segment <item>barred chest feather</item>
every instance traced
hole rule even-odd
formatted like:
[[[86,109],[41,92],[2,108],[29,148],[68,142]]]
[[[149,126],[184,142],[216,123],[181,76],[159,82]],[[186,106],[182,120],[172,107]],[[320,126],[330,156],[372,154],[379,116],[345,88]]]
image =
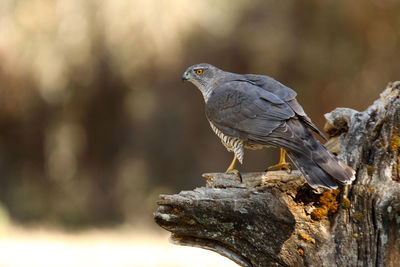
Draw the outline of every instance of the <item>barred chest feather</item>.
[[[244,154],[244,148],[251,149],[260,149],[264,146],[260,145],[248,144],[248,143],[242,140],[232,137],[226,135],[217,128],[213,123],[209,121],[210,125],[212,129],[215,133],[221,140],[222,144],[225,146],[228,151],[233,152],[241,164],[243,162]]]

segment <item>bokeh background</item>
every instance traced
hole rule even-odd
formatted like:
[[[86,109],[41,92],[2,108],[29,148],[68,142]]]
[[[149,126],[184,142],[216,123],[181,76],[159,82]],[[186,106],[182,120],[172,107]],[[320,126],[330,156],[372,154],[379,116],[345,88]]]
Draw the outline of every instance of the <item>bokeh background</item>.
[[[205,61],[230,72],[268,74],[297,91],[299,101],[312,119],[321,129],[324,124],[324,114],[339,106],[363,110],[379,95],[388,82],[400,79],[400,1],[393,0],[281,1],[219,0],[188,1],[184,0],[0,0],[0,225],[4,236],[14,226],[26,229],[41,227],[74,233],[92,229],[119,229],[123,227],[137,231],[157,227],[152,221],[152,213],[156,208],[156,201],[160,193],[174,193],[203,185],[202,172],[224,171],[232,158],[212,132],[205,118],[203,100],[199,91],[191,84],[181,82],[181,75],[188,66]],[[242,171],[261,171],[278,159],[276,151],[248,151]]]

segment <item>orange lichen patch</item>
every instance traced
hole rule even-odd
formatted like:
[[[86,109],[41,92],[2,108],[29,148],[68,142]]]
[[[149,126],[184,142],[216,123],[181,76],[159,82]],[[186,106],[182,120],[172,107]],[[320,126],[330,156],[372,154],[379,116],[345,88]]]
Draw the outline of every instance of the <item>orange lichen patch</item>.
[[[398,128],[395,126],[394,125],[392,136],[390,143],[390,147],[391,151],[397,151],[400,147],[400,138]]]
[[[318,220],[320,220],[324,219],[328,214],[328,208],[326,207],[317,207],[319,208],[315,208],[312,212],[311,215],[312,219],[320,221]]]
[[[337,197],[340,191],[338,189],[334,190],[328,190],[324,192],[320,198],[319,203],[319,207],[315,208],[311,214],[311,217],[315,220],[321,220],[325,218],[327,216],[336,213],[338,208],[338,204]]]
[[[299,232],[299,236],[304,240],[308,242],[312,242],[311,243],[315,244],[315,239],[311,237],[306,234],[301,232],[300,234]]]
[[[304,256],[304,250],[302,248],[298,248],[298,250],[297,250],[300,255],[300,256]]]
[[[357,212],[352,216],[353,219],[356,223],[360,223],[363,219],[363,214],[361,212]]]
[[[355,233],[356,234],[352,234],[352,237],[356,239],[358,241],[362,240],[361,239],[361,236],[359,234]]]
[[[333,214],[333,213],[337,212],[338,205],[337,196],[338,196],[340,192],[337,188],[336,190],[325,191],[321,197],[320,199],[320,203],[324,206],[330,207],[329,208],[329,214]]]
[[[368,166],[367,169],[368,175],[371,176],[372,176],[374,169],[372,166]]]
[[[349,209],[351,205],[351,201],[347,198],[344,198],[342,203],[342,207],[345,209]]]
[[[368,187],[369,194],[370,193],[372,193],[376,190],[372,187]]]

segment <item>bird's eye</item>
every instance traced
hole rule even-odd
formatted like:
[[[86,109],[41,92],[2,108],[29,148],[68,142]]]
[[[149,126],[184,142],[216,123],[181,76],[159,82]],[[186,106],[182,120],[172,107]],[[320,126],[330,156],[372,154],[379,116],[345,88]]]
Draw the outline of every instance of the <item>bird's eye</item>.
[[[202,69],[199,69],[195,70],[195,71],[197,75],[201,75],[203,72],[203,70]]]

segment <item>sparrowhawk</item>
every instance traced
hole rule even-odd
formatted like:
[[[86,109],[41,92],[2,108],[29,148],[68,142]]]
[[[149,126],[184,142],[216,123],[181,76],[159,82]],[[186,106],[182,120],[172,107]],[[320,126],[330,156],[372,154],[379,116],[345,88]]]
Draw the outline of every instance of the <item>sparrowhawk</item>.
[[[182,76],[182,80],[188,80],[198,87],[203,95],[205,102],[205,112],[212,129],[221,140],[223,144],[229,151],[234,152],[234,158],[226,172],[241,175],[236,169],[237,161],[243,163],[244,149],[258,149],[270,146],[281,148],[281,158],[279,163],[267,170],[286,169],[290,166],[285,160],[285,150],[290,158],[302,173],[310,186],[314,188],[321,187],[332,189],[337,188],[337,182],[344,184],[350,184],[355,178],[355,172],[342,161],[328,152],[324,146],[311,134],[310,129],[326,139],[312,122],[296,99],[297,93],[269,76],[249,74],[242,75],[223,71],[209,64],[202,63],[189,67]]]

